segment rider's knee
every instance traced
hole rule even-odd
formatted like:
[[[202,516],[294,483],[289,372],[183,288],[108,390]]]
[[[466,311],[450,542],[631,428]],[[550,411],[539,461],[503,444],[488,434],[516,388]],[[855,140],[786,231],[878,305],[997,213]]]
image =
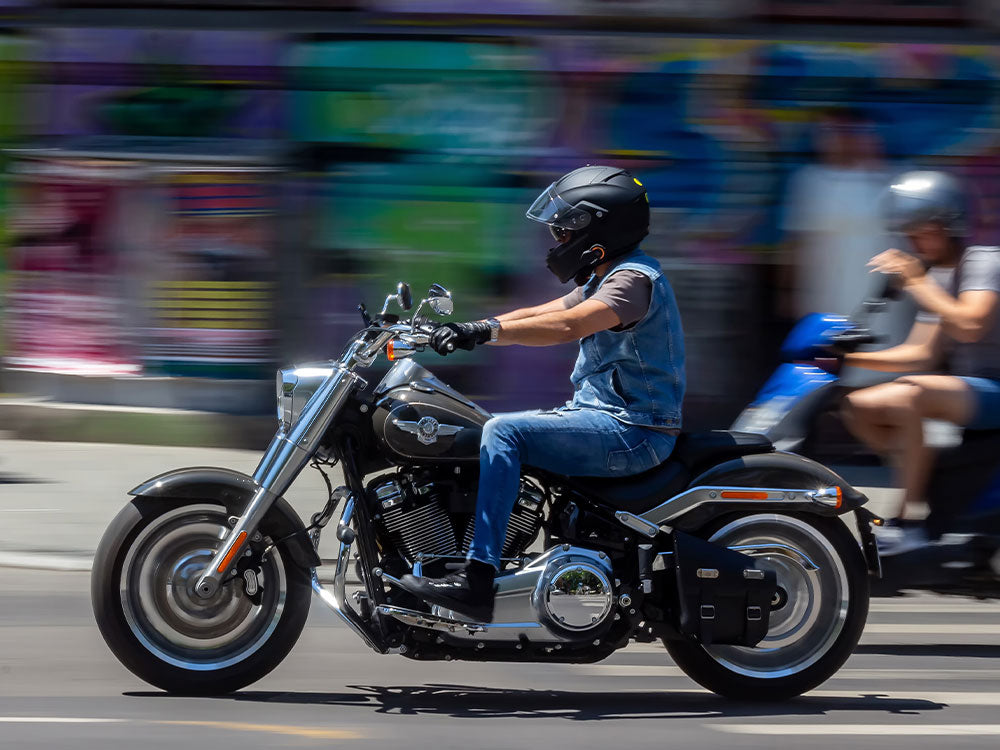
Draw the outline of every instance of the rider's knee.
[[[502,415],[492,417],[484,424],[482,432],[482,444],[485,446],[516,445],[518,434],[513,421]]]

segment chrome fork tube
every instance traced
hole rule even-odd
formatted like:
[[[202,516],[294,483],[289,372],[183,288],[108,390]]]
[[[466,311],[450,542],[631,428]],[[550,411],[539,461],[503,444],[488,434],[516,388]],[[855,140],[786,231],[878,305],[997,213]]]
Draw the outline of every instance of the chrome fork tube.
[[[238,521],[229,532],[209,566],[198,580],[195,591],[203,598],[211,597],[217,590],[222,579],[275,500],[282,496],[316,450],[316,446],[352,391],[359,385],[364,386],[364,380],[349,370],[344,363],[340,363],[310,399],[288,434],[278,431],[253,475],[257,489]]]

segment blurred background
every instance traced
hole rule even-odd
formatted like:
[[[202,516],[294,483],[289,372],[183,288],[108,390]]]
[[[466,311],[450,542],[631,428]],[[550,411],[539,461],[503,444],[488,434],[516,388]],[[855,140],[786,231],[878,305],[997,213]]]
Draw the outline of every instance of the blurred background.
[[[811,311],[849,313],[868,291],[867,258],[890,245],[880,226],[877,198],[894,173],[917,166],[946,168],[969,180],[978,197],[977,242],[1000,242],[1000,27],[1000,1],[873,0],[844,2],[739,0],[513,0],[486,5],[444,0],[256,0],[252,2],[70,2],[1,0],[0,18],[0,283],[3,321],[0,425],[19,436],[91,440],[102,414],[151,414],[160,409],[199,410],[224,425],[208,442],[263,445],[272,427],[274,367],[338,356],[347,337],[359,328],[358,302],[377,307],[400,279],[420,294],[435,280],[454,291],[457,320],[480,318],[569,292],[543,266],[549,235],[523,216],[532,199],[558,175],[589,162],[628,167],[649,190],[654,219],[644,249],[662,262],[678,295],[688,348],[687,428],[726,427],[777,364],[777,345],[796,317]],[[493,411],[556,405],[567,399],[574,345],[550,348],[489,348],[423,363]],[[117,442],[186,441],[148,421],[113,422]],[[882,322],[888,337],[905,335],[912,311],[902,306]]]

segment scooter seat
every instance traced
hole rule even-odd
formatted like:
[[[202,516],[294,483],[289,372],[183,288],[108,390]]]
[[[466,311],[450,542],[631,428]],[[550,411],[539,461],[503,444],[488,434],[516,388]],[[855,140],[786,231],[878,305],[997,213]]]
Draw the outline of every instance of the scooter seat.
[[[758,434],[722,431],[712,431],[699,433],[684,433],[679,437],[673,452],[668,460],[648,471],[625,477],[576,477],[571,480],[576,487],[590,495],[595,495],[614,508],[634,513],[645,512],[684,490],[692,479],[710,466],[747,455],[772,452],[773,446],[767,438]]]

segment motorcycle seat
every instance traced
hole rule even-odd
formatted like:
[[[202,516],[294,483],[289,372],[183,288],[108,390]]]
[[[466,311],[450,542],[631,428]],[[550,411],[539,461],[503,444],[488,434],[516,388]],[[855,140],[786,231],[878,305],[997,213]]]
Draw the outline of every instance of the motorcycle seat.
[[[679,436],[673,452],[667,461],[645,472],[625,477],[573,477],[573,484],[588,494],[597,496],[614,508],[638,514],[647,511],[684,490],[692,479],[708,467],[734,458],[773,451],[773,446],[767,438],[758,434],[723,431],[711,431],[696,433],[683,433]]]

